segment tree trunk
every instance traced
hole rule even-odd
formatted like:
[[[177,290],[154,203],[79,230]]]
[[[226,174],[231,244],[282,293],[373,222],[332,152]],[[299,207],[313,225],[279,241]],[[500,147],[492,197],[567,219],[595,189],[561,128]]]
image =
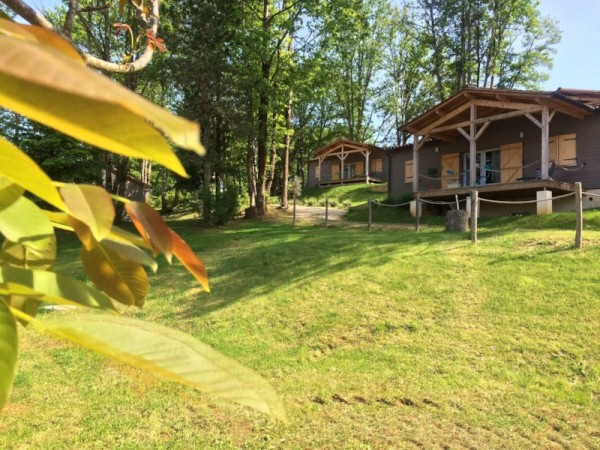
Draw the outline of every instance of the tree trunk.
[[[468,229],[468,215],[467,211],[463,210],[452,210],[447,212],[447,216],[446,231],[455,232],[466,232]]]
[[[290,132],[292,128],[292,94],[291,91],[286,112],[286,126],[284,142],[283,168],[282,181],[281,208],[288,208],[288,192],[289,170],[289,160],[291,141],[291,137]]]

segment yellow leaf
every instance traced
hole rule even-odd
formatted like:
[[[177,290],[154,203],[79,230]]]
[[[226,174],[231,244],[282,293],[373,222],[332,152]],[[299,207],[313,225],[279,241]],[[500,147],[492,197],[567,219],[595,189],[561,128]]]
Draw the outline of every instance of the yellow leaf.
[[[17,356],[17,339],[18,339],[15,320],[6,303],[0,298],[0,410],[5,405],[9,394],[15,372]]]
[[[171,229],[169,229],[173,243],[173,253],[177,258],[186,268],[200,283],[206,292],[210,292],[208,276],[205,266],[192,250],[178,234]]]
[[[95,308],[116,311],[110,299],[103,293],[79,281],[70,278],[66,276],[47,271],[15,268],[11,267],[0,266],[0,284],[12,283],[24,286],[41,294],[43,300],[56,303]],[[18,291],[19,296],[23,294],[23,291]]]
[[[82,65],[85,65],[85,61],[75,48],[71,44],[71,43],[54,32],[43,28],[20,24],[8,20],[0,19],[0,34],[5,34],[42,45],[50,47],[62,53]]]
[[[34,325],[45,331],[135,367],[150,371],[158,375],[195,388],[218,397],[245,405],[270,415],[282,421],[287,422],[285,410],[272,387],[255,372],[243,366],[188,335],[176,330],[123,317],[113,318],[95,315],[90,317],[79,317],[77,321],[60,319],[46,320],[34,320]]]
[[[18,243],[12,242],[7,239],[4,241],[0,250],[0,265],[29,269],[44,270],[49,270],[53,268],[56,258],[57,247],[56,242],[56,237],[52,235],[47,246],[40,250],[28,248]]]
[[[0,105],[4,106],[88,143],[127,156],[151,159],[185,176],[183,167],[163,137],[163,133],[177,145],[203,154],[204,150],[200,143],[198,125],[170,113],[95,72],[82,66],[55,50],[8,36],[0,36]]]
[[[13,202],[10,206],[0,210],[0,232],[8,239],[13,242],[17,242],[27,247],[38,250],[43,250],[49,243],[52,236],[54,236],[54,229],[46,216],[32,201],[24,197],[20,197],[17,201]]]
[[[62,196],[69,209],[70,214],[75,218],[88,226],[92,234],[96,240],[100,241],[106,237],[110,232],[115,216],[115,211],[111,197],[104,189],[98,186],[90,185],[65,184],[59,189]]]
[[[38,197],[61,210],[66,211],[67,208],[51,180],[39,167],[31,158],[9,142],[0,136],[0,174]],[[3,87],[0,84],[0,93]]]
[[[135,263],[138,263],[148,267],[154,272],[156,273],[158,266],[157,262],[149,255],[141,249],[127,240],[112,234],[102,241],[103,246],[115,252],[124,258]]]
[[[148,292],[148,277],[142,266],[122,257],[116,252],[101,243],[97,245],[90,250],[83,248],[81,256],[84,268],[87,274],[97,287],[114,299],[126,305],[133,305],[141,307]]]
[[[172,262],[173,246],[170,230],[158,212],[145,203],[133,201],[125,204],[125,208],[136,228],[144,240],[152,246],[155,256],[158,250],[163,253],[168,261]]]

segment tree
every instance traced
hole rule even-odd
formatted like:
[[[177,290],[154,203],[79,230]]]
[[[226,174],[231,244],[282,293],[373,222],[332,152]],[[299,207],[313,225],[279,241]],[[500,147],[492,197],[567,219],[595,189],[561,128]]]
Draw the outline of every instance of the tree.
[[[174,380],[244,404],[285,420],[285,413],[269,386],[255,374],[182,333],[119,318],[96,315],[74,321],[68,319],[40,320],[34,316],[42,300],[118,313],[114,303],[142,307],[148,290],[148,279],[143,266],[156,270],[156,262],[143,249],[149,250],[155,255],[162,253],[169,262],[175,257],[208,291],[208,281],[205,267],[183,240],[165,224],[160,215],[147,205],[112,196],[98,186],[53,182],[36,163],[7,139],[0,137],[0,231],[5,238],[0,251],[0,407],[5,404],[14,374],[17,356],[17,322],[30,323],[48,333]],[[165,138],[182,148],[202,154],[198,125],[173,115],[87,68],[77,51],[54,33],[0,19],[0,106],[57,129],[76,139],[125,156],[151,159],[184,176],[186,172]],[[82,243],[82,264],[96,288],[52,272],[56,254],[55,228],[73,231]],[[114,213],[113,199],[124,204],[140,236],[133,235],[113,225]],[[25,190],[48,203],[55,210],[43,210],[23,195]]]

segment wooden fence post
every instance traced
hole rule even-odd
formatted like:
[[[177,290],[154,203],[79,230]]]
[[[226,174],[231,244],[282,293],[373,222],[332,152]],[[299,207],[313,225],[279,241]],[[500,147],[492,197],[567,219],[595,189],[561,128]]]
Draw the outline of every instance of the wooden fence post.
[[[473,244],[477,244],[477,230],[478,222],[477,218],[479,207],[478,191],[474,189],[471,193],[471,240]]]
[[[325,227],[328,227],[328,213],[329,205],[328,198],[326,198],[325,203]]]
[[[371,231],[372,217],[372,210],[371,195],[369,192],[368,203],[368,229],[369,233]]]
[[[576,221],[576,227],[575,244],[577,249],[583,248],[582,247],[583,218],[582,203],[582,186],[581,182],[576,182],[575,185]]]
[[[415,194],[416,206],[416,216],[415,231],[419,232],[420,228],[420,221],[421,209],[420,198],[419,193]]]
[[[293,199],[293,216],[292,227],[295,227],[296,217],[296,196],[294,196]]]

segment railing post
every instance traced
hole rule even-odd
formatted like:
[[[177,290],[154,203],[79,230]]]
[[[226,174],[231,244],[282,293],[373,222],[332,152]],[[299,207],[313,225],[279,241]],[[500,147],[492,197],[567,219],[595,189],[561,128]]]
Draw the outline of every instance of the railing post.
[[[292,227],[295,227],[296,217],[296,196],[294,196],[293,199],[293,216]]]
[[[473,244],[477,244],[477,230],[478,222],[477,218],[479,205],[478,192],[477,190],[472,190],[471,193],[471,240]]]
[[[582,240],[583,222],[582,199],[582,186],[581,182],[576,182],[575,185],[576,223],[575,247],[578,249],[582,248]]]
[[[416,217],[415,230],[416,232],[420,231],[420,223],[421,209],[420,196],[417,192],[415,195],[416,207]]]
[[[371,195],[369,192],[368,201],[368,229],[369,233],[371,231],[372,217],[372,210]]]
[[[325,203],[325,227],[328,227],[328,213],[329,205],[328,198],[326,198]]]

